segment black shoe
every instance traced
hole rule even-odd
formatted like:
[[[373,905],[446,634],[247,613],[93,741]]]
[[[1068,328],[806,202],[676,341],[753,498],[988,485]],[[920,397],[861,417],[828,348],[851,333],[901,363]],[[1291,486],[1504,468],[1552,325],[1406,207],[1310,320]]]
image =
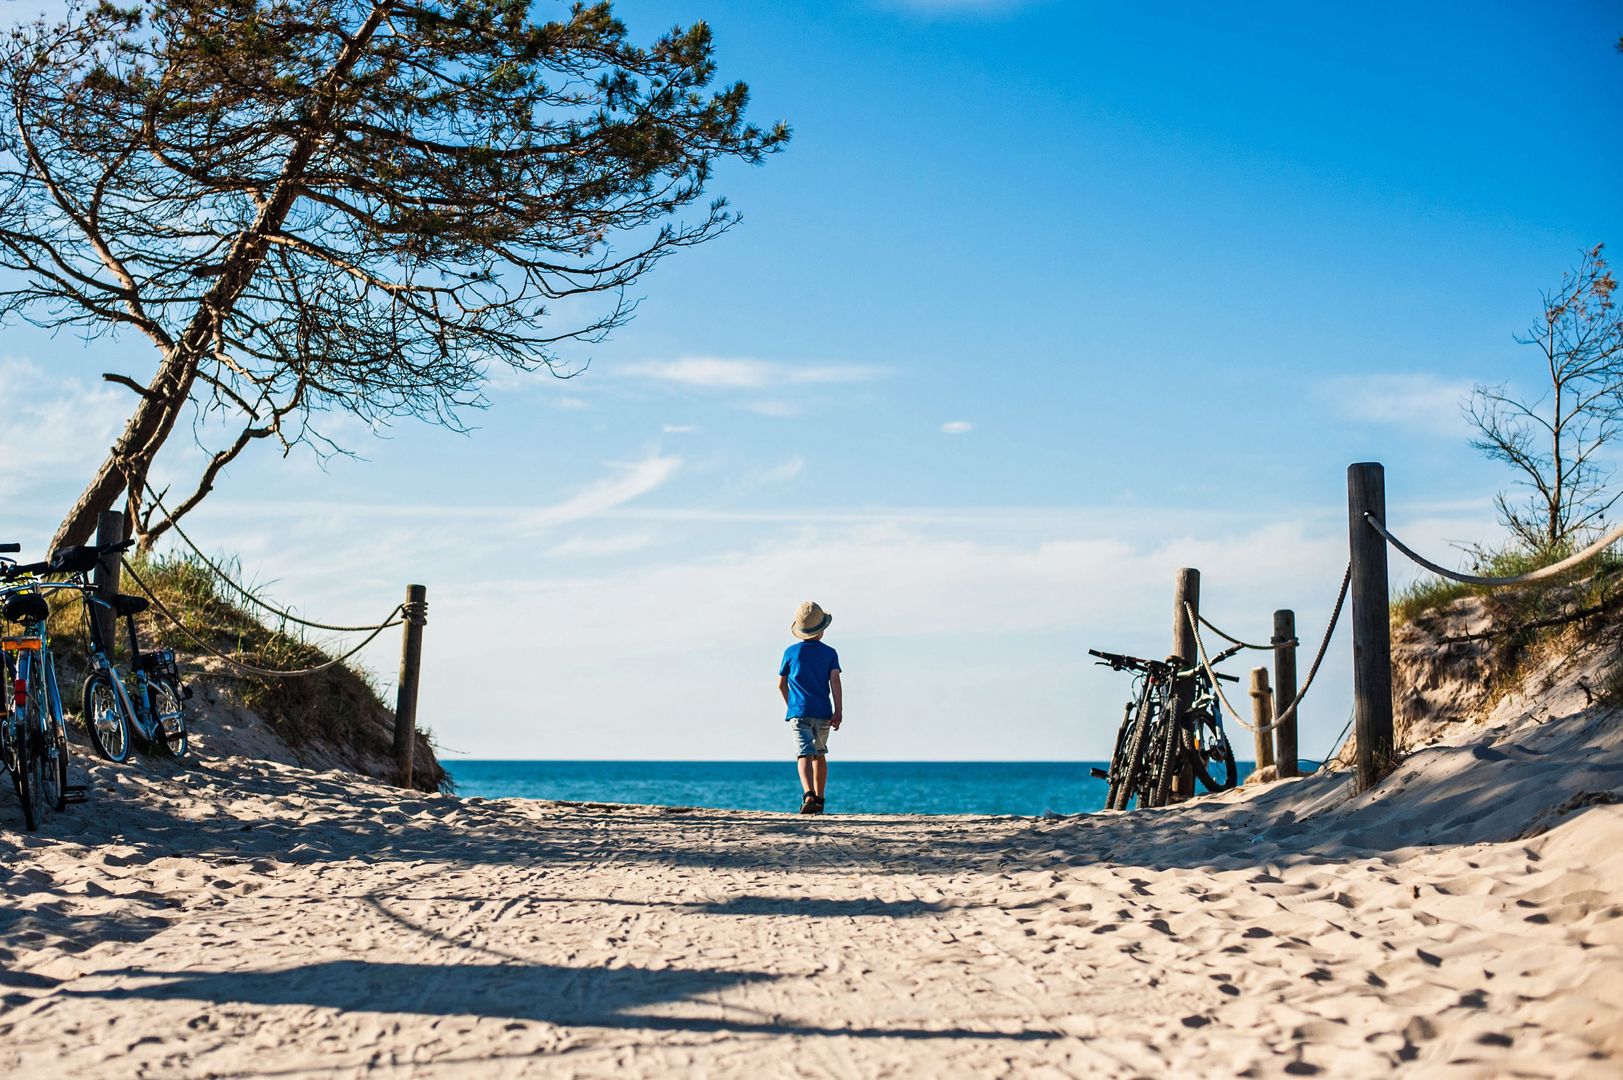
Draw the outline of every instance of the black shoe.
[[[820,812],[821,806],[821,801],[816,797],[814,793],[808,791],[803,794],[803,800],[800,808],[799,813],[804,815],[809,814],[814,814]]]
[[[820,815],[824,813],[824,809],[825,801],[823,797],[818,796],[814,796],[813,799],[812,809],[808,812]]]

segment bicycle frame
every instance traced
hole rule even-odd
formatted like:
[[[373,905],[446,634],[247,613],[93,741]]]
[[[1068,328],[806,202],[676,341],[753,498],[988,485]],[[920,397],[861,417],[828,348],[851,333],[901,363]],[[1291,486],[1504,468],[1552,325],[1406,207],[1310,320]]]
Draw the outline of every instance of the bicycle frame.
[[[111,660],[112,643],[103,642],[99,619],[89,618],[89,663],[91,673],[105,673],[114,691],[120,708],[141,738],[150,743],[161,735],[166,714],[159,713],[153,701],[152,682],[145,666],[132,616],[127,616],[131,655],[131,667],[140,700],[132,699],[124,679]],[[58,587],[74,589],[80,592],[89,609],[98,606],[117,617],[117,610],[94,592],[86,583],[64,583]]]

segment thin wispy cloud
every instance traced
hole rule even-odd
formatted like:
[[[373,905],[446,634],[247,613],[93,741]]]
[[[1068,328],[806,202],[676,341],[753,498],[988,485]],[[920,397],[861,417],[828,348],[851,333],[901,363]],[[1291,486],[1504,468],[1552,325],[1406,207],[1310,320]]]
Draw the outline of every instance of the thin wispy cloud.
[[[690,434],[698,432],[700,430],[697,425],[689,424],[664,424],[661,431],[666,434]]]
[[[133,393],[104,384],[87,384],[81,380],[58,378],[30,360],[14,357],[0,358],[0,400],[7,403],[6,422],[0,426],[0,459],[8,463],[27,463],[28,469],[9,468],[0,473],[0,494],[14,495],[35,485],[38,479],[56,474],[87,475],[98,460],[104,457],[134,399]]]
[[[1339,376],[1325,380],[1316,388],[1319,396],[1332,404],[1346,418],[1362,422],[1392,425],[1437,434],[1460,435],[1466,426],[1461,414],[1461,404],[1471,395],[1472,383],[1468,380],[1450,379],[1427,373],[1375,373],[1356,376]]]
[[[874,366],[851,364],[803,365],[747,358],[684,357],[672,360],[645,361],[628,364],[617,369],[622,374],[686,387],[719,390],[758,390],[798,385],[864,383],[884,377],[884,370]]]
[[[803,457],[797,456],[771,466],[754,469],[745,474],[744,483],[747,488],[766,488],[779,487],[790,483],[804,471],[806,463]]]
[[[630,502],[655,490],[667,483],[681,467],[682,459],[674,456],[652,455],[640,461],[617,466],[618,474],[589,486],[561,502],[525,513],[516,524],[519,529],[537,531],[588,519]]]
[[[959,435],[967,433],[974,429],[974,424],[968,421],[958,420],[945,422],[941,427],[942,432],[949,435]]]

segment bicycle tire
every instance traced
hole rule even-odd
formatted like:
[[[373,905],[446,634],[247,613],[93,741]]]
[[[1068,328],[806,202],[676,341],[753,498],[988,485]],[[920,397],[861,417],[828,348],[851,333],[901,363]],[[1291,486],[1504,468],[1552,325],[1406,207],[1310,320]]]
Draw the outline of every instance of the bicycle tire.
[[[105,672],[96,671],[85,680],[83,691],[83,718],[97,752],[107,760],[117,763],[124,763],[129,757],[131,738],[130,724],[110,679]]]
[[[1171,715],[1168,723],[1163,725],[1163,733],[1159,744],[1155,749],[1156,770],[1153,778],[1151,806],[1167,806],[1171,800],[1172,781],[1181,764],[1186,743],[1184,726],[1180,723],[1174,707],[1167,710]]]
[[[1126,811],[1136,796],[1142,809],[1143,803],[1141,786],[1146,780],[1146,746],[1154,720],[1151,712],[1164,711],[1153,708],[1158,697],[1154,687],[1147,689],[1141,700],[1135,723],[1135,729],[1129,743],[1124,779],[1115,809]]]
[[[1217,736],[1203,751],[1193,755],[1197,777],[1206,790],[1213,793],[1233,789],[1237,783],[1237,764],[1232,746],[1224,733],[1220,731]],[[1221,771],[1218,775],[1214,775],[1213,765],[1219,765]]]
[[[1122,784],[1125,765],[1124,751],[1133,731],[1136,711],[1136,702],[1129,702],[1124,710],[1124,717],[1119,727],[1115,746],[1108,766],[1109,784],[1104,805],[1106,809],[1114,809]]]
[[[31,732],[36,741],[34,761],[38,783],[37,798],[41,804],[56,812],[62,811],[66,807],[67,743],[60,717],[55,715],[50,706],[49,682],[42,669],[31,679],[27,689],[33,720]]]
[[[185,717],[182,697],[178,685],[166,677],[161,677],[153,681],[153,713],[160,717],[155,734],[157,744],[175,758],[184,758],[189,746],[188,728]],[[172,722],[168,725],[161,719],[166,713],[172,715]]]
[[[31,832],[37,830],[41,817],[38,794],[38,784],[34,759],[33,740],[30,735],[30,722],[25,709],[19,709],[13,714],[16,762],[12,772],[14,785],[23,813],[25,829]]]

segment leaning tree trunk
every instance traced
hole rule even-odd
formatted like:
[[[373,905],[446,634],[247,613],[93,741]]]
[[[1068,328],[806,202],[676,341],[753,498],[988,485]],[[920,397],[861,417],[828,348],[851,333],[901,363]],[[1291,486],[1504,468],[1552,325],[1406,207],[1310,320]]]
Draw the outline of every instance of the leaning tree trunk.
[[[190,394],[200,363],[216,345],[222,318],[232,311],[265,257],[268,237],[280,229],[300,192],[303,178],[320,138],[327,135],[339,87],[361,57],[397,0],[378,0],[357,32],[348,39],[316,90],[318,104],[292,146],[272,194],[264,201],[253,224],[238,235],[225,257],[217,281],[202,298],[183,335],[167,348],[163,363],[109,455],[57,530],[50,551],[89,540],[100,512],[111,507],[121,494],[131,492],[137,502],[154,458],[170,434]]]
[[[57,529],[47,554],[69,545],[86,543],[95,531],[99,514],[115,505],[127,492],[140,491],[155,455],[173,429],[188,398],[197,370],[196,352],[179,346],[171,349],[107,457]]]

